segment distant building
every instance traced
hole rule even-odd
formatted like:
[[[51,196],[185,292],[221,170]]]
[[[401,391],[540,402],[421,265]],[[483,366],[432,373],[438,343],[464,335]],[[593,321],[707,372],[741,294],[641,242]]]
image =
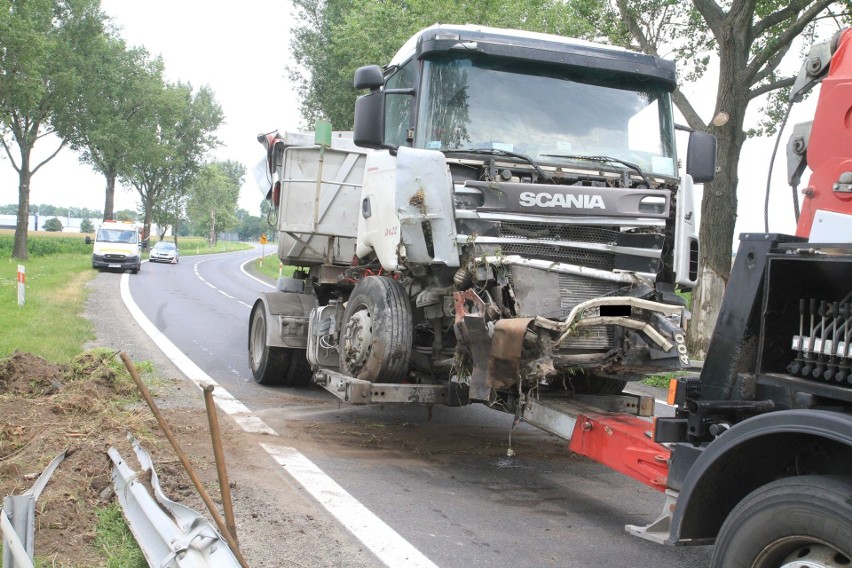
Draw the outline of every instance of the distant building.
[[[31,231],[43,230],[43,225],[46,220],[55,217],[59,219],[63,226],[63,233],[80,233],[80,228],[81,224],[84,219],[75,217],[50,215],[29,215],[28,230]],[[0,229],[8,229],[15,230],[17,226],[17,215],[10,215],[0,214]],[[90,219],[96,231],[103,222],[99,219]],[[152,223],[151,228],[151,234],[154,235],[158,234],[158,226]],[[171,234],[169,230],[166,234]]]

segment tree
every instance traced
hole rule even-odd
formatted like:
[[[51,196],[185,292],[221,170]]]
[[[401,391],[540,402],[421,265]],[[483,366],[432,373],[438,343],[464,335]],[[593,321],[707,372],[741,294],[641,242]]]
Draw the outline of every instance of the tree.
[[[218,233],[227,230],[236,226],[238,220],[235,214],[240,190],[245,174],[245,167],[237,162],[226,161],[205,164],[201,169],[191,188],[187,209],[194,226],[198,229],[208,233],[208,243],[212,246],[216,246]]]
[[[97,0],[30,0],[6,3],[0,14],[0,123],[3,127],[2,146],[19,177],[17,221],[12,258],[28,259],[27,237],[31,178],[42,166],[56,156],[64,145],[64,140],[40,163],[32,164],[32,150],[37,141],[54,131],[62,113],[79,92],[81,64],[91,52],[93,42],[103,31],[103,17]]]
[[[130,222],[134,222],[134,223],[138,221],[138,216],[137,212],[125,209],[126,210],[121,210],[115,213],[114,219],[118,221]]]
[[[655,55],[674,53],[680,64],[682,77],[688,81],[702,77],[713,55],[719,60],[719,79],[712,122],[704,121],[679,88],[672,97],[691,128],[711,132],[718,140],[716,180],[704,185],[700,239],[699,284],[693,295],[693,320],[690,325],[689,345],[692,352],[704,355],[730,272],[733,237],[737,207],[738,166],[741,148],[749,133],[745,127],[746,111],[751,103],[769,95],[759,129],[770,132],[781,115],[779,108],[794,81],[798,65],[789,74],[782,73],[780,65],[800,35],[813,36],[816,21],[821,18],[841,19],[837,14],[848,14],[849,2],[792,0],[787,2],[742,0],[720,3],[710,0],[694,0],[690,3],[667,0],[582,0],[577,3],[592,23],[613,41]]]
[[[240,240],[245,241],[249,241],[258,240],[260,236],[269,230],[264,221],[259,217],[251,215],[246,209],[238,209],[236,215],[239,221],[237,228],[237,232]]]
[[[354,70],[363,65],[387,63],[408,38],[418,30],[438,22],[466,22],[544,32],[578,37],[591,35],[594,31],[587,23],[577,17],[571,5],[560,0],[519,0],[515,2],[436,0],[294,0],[298,13],[298,25],[294,27],[291,48],[298,65],[287,67],[301,100],[301,114],[306,126],[321,118],[328,120],[338,129],[349,129],[353,126],[354,103],[359,93],[353,89]]]
[[[63,230],[63,226],[60,220],[56,217],[52,217],[45,222],[43,226],[43,230],[49,232],[60,232]]]
[[[94,227],[90,219],[87,217],[82,220],[80,226],[80,233],[94,233]]]
[[[210,89],[204,86],[194,93],[190,84],[169,84],[157,96],[155,102],[146,113],[137,143],[138,147],[129,158],[127,173],[121,176],[139,192],[144,213],[143,228],[143,238],[148,238],[155,204],[175,193],[180,194],[193,180],[206,152],[219,144],[214,133],[223,120],[223,114]]]
[[[138,140],[142,135],[146,114],[164,88],[162,59],[150,57],[144,48],[128,48],[122,39],[104,33],[98,42],[95,54],[87,59],[82,71],[83,77],[81,95],[67,114],[68,120],[60,124],[59,133],[69,141],[71,148],[80,152],[80,160],[104,175],[106,183],[103,220],[113,219],[116,182],[133,153],[139,150]]]

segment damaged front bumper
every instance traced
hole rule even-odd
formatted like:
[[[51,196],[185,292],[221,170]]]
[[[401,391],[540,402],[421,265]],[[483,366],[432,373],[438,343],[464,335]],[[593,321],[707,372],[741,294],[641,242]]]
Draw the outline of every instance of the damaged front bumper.
[[[655,372],[680,370],[689,364],[681,322],[685,311],[683,307],[653,301],[654,287],[650,276],[599,270],[514,256],[477,258],[480,263],[506,275],[504,279],[497,278],[494,286],[455,292],[455,323],[458,336],[469,357],[471,399],[486,400],[492,389],[507,389],[520,381],[530,386],[549,383],[562,372],[580,368],[599,375],[631,379]],[[504,317],[507,312],[500,298],[505,286],[514,302],[514,317]]]

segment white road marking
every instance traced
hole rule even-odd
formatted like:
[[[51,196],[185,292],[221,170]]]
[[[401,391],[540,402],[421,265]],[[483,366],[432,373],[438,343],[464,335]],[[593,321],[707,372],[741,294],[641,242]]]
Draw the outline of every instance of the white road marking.
[[[308,490],[314,498],[348,530],[375,554],[380,561],[390,568],[438,568],[429,559],[340,486],[309,460],[295,449],[264,444],[260,444],[287,473]],[[221,410],[232,417],[245,432],[278,436],[277,432],[267,425],[247,407],[209,376],[170,341],[142,312],[133,300],[129,290],[129,276],[125,272],[120,281],[121,297],[126,307],[141,328],[170,360],[198,387],[208,383],[216,386],[213,392],[214,401]]]
[[[217,387],[213,391],[214,402],[226,413],[235,417],[239,415],[252,415],[251,410],[234,397],[201,369],[168,339],[142,312],[132,299],[129,289],[129,278],[126,272],[120,280],[120,288],[122,300],[130,313],[143,330],[169,359],[194,383],[201,388],[203,384],[210,383]],[[278,434],[272,429],[259,420],[258,430],[250,430],[254,432],[276,435]]]
[[[256,257],[246,261],[240,266],[240,270],[248,277],[267,287],[274,289],[277,287],[264,281],[257,278],[246,271],[245,266],[250,262],[252,262],[258,258]]]
[[[262,444],[261,445],[276,461],[318,501],[376,555],[385,565],[395,568],[438,568],[431,561],[371,512],[308,459],[293,448]]]

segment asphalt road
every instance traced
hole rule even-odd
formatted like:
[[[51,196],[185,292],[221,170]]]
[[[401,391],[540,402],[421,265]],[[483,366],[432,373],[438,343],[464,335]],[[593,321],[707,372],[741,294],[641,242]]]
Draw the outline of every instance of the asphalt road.
[[[645,524],[655,519],[663,503],[663,495],[589,460],[570,454],[560,440],[524,425],[512,432],[513,457],[507,457],[512,417],[477,405],[461,408],[435,407],[430,415],[422,406],[357,407],[339,404],[335,398],[318,387],[299,389],[261,387],[253,382],[248,366],[246,350],[249,312],[258,292],[272,289],[240,269],[245,262],[259,255],[256,251],[184,258],[176,265],[146,263],[138,276],[127,276],[132,299],[150,321],[188,358],[241,402],[388,526],[437,566],[449,568],[482,566],[513,567],[567,566],[658,567],[707,566],[710,548],[667,548],[632,537],[624,531],[624,524]],[[284,474],[271,463],[269,475]]]

